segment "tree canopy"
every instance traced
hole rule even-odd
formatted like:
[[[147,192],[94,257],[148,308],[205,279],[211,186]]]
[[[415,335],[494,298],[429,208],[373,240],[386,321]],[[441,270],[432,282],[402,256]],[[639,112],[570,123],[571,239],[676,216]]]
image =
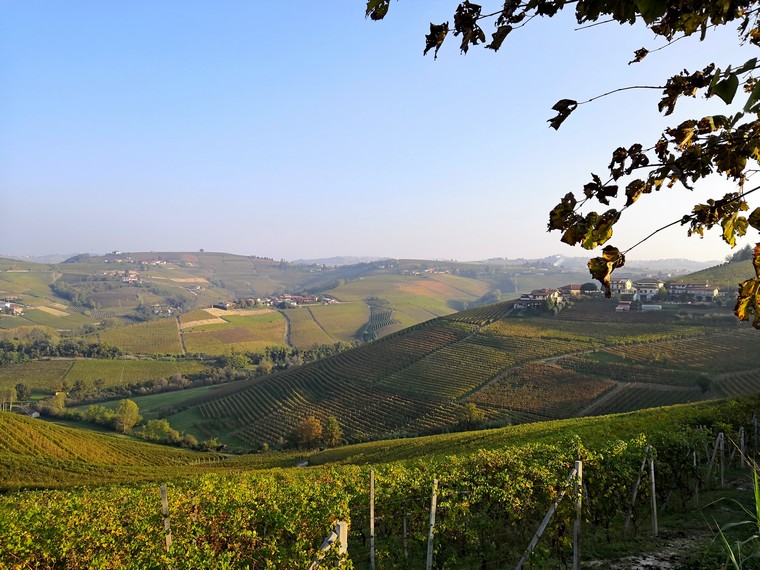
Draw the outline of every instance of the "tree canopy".
[[[548,230],[561,232],[561,242],[591,250],[602,248],[601,253],[587,262],[591,275],[601,283],[607,297],[611,296],[610,279],[613,271],[625,265],[625,255],[642,242],[671,225],[686,226],[688,235],[703,236],[705,231],[718,226],[725,242],[731,247],[751,230],[760,231],[760,207],[751,208],[747,197],[760,189],[748,183],[760,161],[760,82],[756,76],[760,67],[757,56],[744,61],[706,62],[701,69],[679,70],[656,86],[626,86],[584,101],[562,98],[551,108],[555,114],[548,119],[549,126],[557,130],[579,106],[626,89],[658,89],[663,93],[656,110],[666,116],[672,115],[680,98],[699,96],[724,102],[727,113],[693,117],[663,130],[646,143],[634,142],[614,149],[603,174],[592,173],[590,180],[575,192],[567,192],[549,214]],[[649,55],[693,34],[706,42],[719,27],[736,25],[738,43],[760,48],[760,0],[566,0],[504,0],[498,8],[484,11],[482,6],[465,0],[455,8],[451,23],[430,24],[423,52],[436,58],[449,33],[459,39],[459,50],[465,55],[473,45],[499,52],[509,36],[541,17],[552,17],[566,9],[574,9],[577,24],[613,23],[645,26],[666,45],[656,48],[642,47],[633,53],[628,64],[639,64]],[[654,229],[648,237],[625,250],[610,244],[616,222],[643,196],[668,188],[694,189],[695,184],[722,178],[730,182],[734,191],[717,195],[674,214],[673,223]],[[754,327],[760,330],[760,242],[751,253],[756,274],[739,284],[735,313],[740,320],[751,320]],[[373,20],[383,20],[391,5],[390,0],[367,0],[366,15]],[[483,27],[493,25],[489,40]]]

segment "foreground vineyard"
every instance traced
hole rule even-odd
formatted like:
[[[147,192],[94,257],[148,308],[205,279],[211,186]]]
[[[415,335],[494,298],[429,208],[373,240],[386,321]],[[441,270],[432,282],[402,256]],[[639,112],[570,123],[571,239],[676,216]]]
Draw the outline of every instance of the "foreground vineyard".
[[[753,334],[721,320],[686,318],[672,311],[647,314],[620,314],[606,301],[585,300],[555,317],[540,312],[524,315],[513,312],[511,302],[495,304],[428,321],[326,359],[251,382],[235,384],[187,403],[188,408],[169,420],[203,438],[218,437],[233,447],[256,448],[263,444],[276,447],[303,420],[312,415],[324,421],[331,415],[338,419],[347,442],[432,433],[458,428],[464,403],[475,403],[492,425],[616,412],[749,393],[748,380],[719,382],[718,375],[728,370],[743,374],[760,368],[760,359]]]
[[[647,444],[652,445],[657,468],[657,500],[677,510],[687,508],[700,476],[705,484],[704,449],[721,429],[735,439],[738,428],[751,429],[751,419],[760,399],[652,411],[631,415],[564,422],[542,428],[540,424],[481,433],[369,444],[356,449],[354,460],[366,459],[366,446],[407,448],[406,461],[361,466],[347,465],[228,474],[179,475],[167,483],[172,546],[166,549],[158,483],[11,493],[0,498],[0,565],[9,568],[120,568],[124,567],[305,568],[337,519],[350,522],[349,555],[355,567],[366,567],[368,556],[370,468],[375,472],[376,559],[378,568],[420,567],[426,555],[430,499],[434,479],[438,480],[434,554],[436,567],[499,568],[515,566],[543,515],[564,484],[568,471],[577,459],[582,460],[586,495],[583,502],[584,549],[619,540],[621,527]],[[573,515],[573,497],[561,503],[532,562],[532,568],[561,565],[571,557],[570,540]],[[634,532],[645,535],[650,532],[649,483],[645,476],[634,512]],[[698,451],[701,467],[692,465],[692,451]],[[477,442],[490,442],[496,448],[484,451]],[[407,451],[416,444],[416,460]]]

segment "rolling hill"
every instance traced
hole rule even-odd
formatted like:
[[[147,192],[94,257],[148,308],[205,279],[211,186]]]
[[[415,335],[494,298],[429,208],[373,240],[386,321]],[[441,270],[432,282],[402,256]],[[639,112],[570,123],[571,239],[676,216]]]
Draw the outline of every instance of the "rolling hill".
[[[760,387],[760,354],[756,351],[757,334],[738,325],[727,310],[707,313],[704,309],[682,308],[652,313],[617,313],[609,301],[581,300],[556,317],[545,313],[527,313],[515,310],[511,301],[433,319],[334,356],[271,376],[238,382],[184,402],[186,409],[168,418],[174,426],[202,437],[217,437],[235,447],[255,448],[262,444],[279,445],[300,421],[312,415],[324,420],[334,415],[343,427],[347,441],[356,441],[423,434],[451,429],[461,423],[464,404],[474,402],[493,426],[621,411],[756,392]]]

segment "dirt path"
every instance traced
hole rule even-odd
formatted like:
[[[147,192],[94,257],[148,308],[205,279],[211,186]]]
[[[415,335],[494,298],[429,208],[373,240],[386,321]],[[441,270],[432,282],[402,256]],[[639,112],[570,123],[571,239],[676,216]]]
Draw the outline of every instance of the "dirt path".
[[[684,531],[662,534],[659,547],[653,552],[617,559],[587,561],[583,563],[583,567],[599,570],[674,570],[683,567],[703,545],[711,541],[715,537],[706,532],[687,535]]]
[[[305,307],[311,316],[313,320],[322,331],[330,338],[337,343],[337,339],[326,330],[318,320],[314,314],[309,307]]]
[[[293,347],[291,340],[291,324],[289,319],[285,311],[281,310],[277,312],[281,313],[285,320],[286,325],[284,335],[284,341],[287,346]]]
[[[178,334],[181,346],[182,353],[183,357],[187,355],[187,351],[184,336],[182,330],[182,325],[179,316],[175,316],[176,321]]]

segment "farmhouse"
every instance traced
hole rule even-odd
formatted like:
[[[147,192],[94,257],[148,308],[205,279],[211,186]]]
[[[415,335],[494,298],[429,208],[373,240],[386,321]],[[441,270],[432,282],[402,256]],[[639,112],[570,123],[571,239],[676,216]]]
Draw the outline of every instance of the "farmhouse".
[[[635,291],[632,280],[629,278],[611,278],[610,283],[611,293],[616,294],[632,293]]]
[[[561,294],[566,297],[570,297],[579,296],[581,293],[581,284],[569,284],[558,288]]]
[[[24,311],[24,307],[18,304],[13,303],[9,302],[5,302],[3,306],[3,313],[14,316],[18,316],[23,315]]]
[[[541,300],[522,298],[514,302],[513,307],[515,309],[524,309],[541,308],[545,306],[545,301]]]
[[[683,296],[684,298],[693,299],[699,301],[710,301],[719,295],[719,289],[706,283],[702,284],[690,283],[672,283],[668,285],[668,291],[671,296]]]
[[[636,290],[638,299],[642,301],[650,301],[660,290],[664,286],[664,282],[658,279],[650,279],[648,280],[642,280],[635,282],[634,286]]]

